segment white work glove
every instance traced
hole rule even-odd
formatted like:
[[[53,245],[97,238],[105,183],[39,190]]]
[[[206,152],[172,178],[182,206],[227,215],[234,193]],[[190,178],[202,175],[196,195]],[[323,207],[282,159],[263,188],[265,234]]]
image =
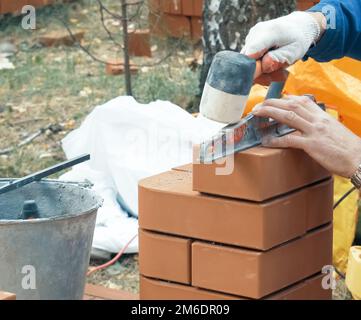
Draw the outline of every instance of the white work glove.
[[[305,12],[297,11],[283,17],[268,21],[259,23],[251,29],[246,39],[244,48],[242,49],[242,53],[256,59],[263,57],[263,61],[262,65],[264,73],[270,73],[285,66],[293,64],[298,60],[303,58],[309,49],[319,38],[321,34],[321,25],[312,14]]]

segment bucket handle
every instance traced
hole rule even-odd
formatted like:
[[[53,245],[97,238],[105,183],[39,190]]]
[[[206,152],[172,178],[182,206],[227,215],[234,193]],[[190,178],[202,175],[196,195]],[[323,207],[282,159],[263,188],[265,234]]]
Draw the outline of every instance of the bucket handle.
[[[22,178],[15,180],[11,181],[6,185],[0,188],[0,195],[20,188],[29,184],[33,182],[38,181],[51,175],[84,162],[90,160],[90,154],[85,154],[87,155],[82,155],[73,159],[68,160],[38,172],[34,173]]]

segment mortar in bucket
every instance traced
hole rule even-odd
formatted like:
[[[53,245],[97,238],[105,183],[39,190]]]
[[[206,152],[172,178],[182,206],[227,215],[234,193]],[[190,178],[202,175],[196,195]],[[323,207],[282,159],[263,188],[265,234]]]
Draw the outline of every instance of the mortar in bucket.
[[[102,201],[93,191],[79,184],[50,180],[44,180],[34,182],[0,195],[0,290],[16,293],[18,299],[31,300],[78,300],[83,298],[87,270],[89,262],[97,211]],[[0,187],[12,185],[10,180],[0,180]],[[26,217],[32,218],[26,221]]]

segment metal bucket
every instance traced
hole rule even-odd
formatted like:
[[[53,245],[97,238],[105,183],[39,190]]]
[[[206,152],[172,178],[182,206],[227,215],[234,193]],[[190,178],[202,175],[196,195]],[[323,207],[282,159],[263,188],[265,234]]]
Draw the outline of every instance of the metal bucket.
[[[18,299],[33,300],[77,300],[82,299],[84,293],[86,274],[89,262],[97,211],[102,202],[98,196],[89,189],[73,184],[50,180],[39,181],[14,191],[9,192],[0,196],[0,290],[16,293]],[[35,200],[39,210],[40,218],[33,220],[23,220],[19,218],[26,200]],[[0,180],[0,187],[10,180]]]

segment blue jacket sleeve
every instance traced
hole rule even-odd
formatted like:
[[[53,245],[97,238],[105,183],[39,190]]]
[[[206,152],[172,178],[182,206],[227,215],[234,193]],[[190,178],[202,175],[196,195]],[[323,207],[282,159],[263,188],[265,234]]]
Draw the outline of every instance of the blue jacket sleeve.
[[[308,10],[310,12],[322,12],[326,17],[328,21],[328,28],[319,42],[309,50],[305,58],[311,57],[320,62],[326,62],[334,59],[338,59],[347,56],[356,59],[361,60],[361,0],[322,0],[320,3]]]

